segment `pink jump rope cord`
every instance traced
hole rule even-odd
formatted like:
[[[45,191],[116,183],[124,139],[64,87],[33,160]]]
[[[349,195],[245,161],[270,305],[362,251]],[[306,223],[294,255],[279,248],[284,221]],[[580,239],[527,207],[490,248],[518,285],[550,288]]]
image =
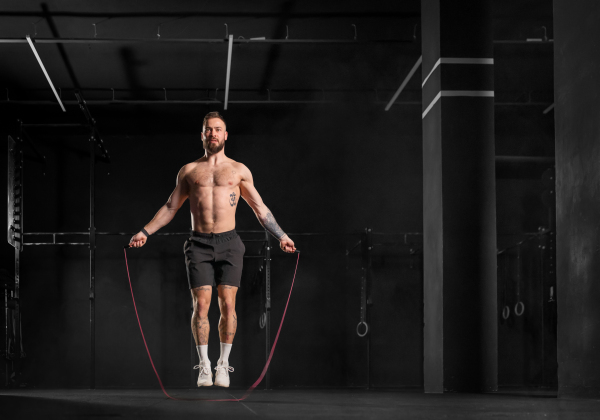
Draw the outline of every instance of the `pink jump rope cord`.
[[[300,255],[299,251],[291,287],[282,318],[267,361],[260,376],[241,398],[223,399],[186,398],[176,398],[171,396],[166,392],[152,359],[143,331],[136,305],[132,285],[128,266],[126,249],[124,249],[125,259],[128,278],[133,304],[143,341],[152,367],[157,378],[163,393],[170,399],[181,401],[210,401],[233,402],[237,402],[245,400],[262,381],[266,373],[272,359],[287,311],[296,275]]]

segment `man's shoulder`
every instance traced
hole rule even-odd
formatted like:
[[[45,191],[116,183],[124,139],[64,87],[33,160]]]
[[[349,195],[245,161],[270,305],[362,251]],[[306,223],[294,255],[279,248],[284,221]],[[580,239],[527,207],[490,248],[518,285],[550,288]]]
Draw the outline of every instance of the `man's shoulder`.
[[[199,160],[185,164],[181,169],[181,172],[187,172],[193,169],[199,164]]]
[[[179,176],[185,176],[191,172],[197,167],[200,162],[200,159],[186,164],[179,170]]]
[[[230,163],[235,167],[241,170],[248,170],[247,166],[240,162],[236,161],[232,159],[231,159]]]

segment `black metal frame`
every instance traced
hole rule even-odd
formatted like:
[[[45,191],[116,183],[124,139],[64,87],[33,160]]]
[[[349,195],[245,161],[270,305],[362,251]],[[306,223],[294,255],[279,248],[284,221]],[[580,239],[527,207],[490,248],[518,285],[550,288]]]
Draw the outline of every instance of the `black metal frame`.
[[[19,293],[19,284],[20,254],[23,249],[23,164],[24,154],[21,139],[17,136],[16,140],[8,135],[8,192],[9,196],[7,214],[8,223],[7,230],[8,241],[15,249],[15,275],[13,284],[6,283],[4,287],[5,327],[5,345],[4,354],[6,367],[5,372],[5,386],[18,385],[18,374],[21,360],[24,356],[21,345],[21,323]]]

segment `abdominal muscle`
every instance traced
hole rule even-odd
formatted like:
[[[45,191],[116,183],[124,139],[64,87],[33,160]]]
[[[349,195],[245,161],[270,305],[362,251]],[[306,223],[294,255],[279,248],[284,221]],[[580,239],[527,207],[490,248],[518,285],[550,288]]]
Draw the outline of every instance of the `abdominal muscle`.
[[[235,229],[235,215],[240,194],[240,190],[239,186],[214,186],[206,187],[193,185],[189,195],[192,226],[193,231],[204,233],[219,233],[229,231]]]

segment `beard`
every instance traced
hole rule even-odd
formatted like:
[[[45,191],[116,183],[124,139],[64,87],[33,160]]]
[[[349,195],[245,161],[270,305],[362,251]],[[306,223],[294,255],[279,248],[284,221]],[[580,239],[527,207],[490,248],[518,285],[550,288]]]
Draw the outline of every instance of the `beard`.
[[[216,144],[215,144],[207,140],[204,144],[204,149],[210,153],[211,154],[215,154],[220,152],[224,147],[224,140],[220,142]]]

